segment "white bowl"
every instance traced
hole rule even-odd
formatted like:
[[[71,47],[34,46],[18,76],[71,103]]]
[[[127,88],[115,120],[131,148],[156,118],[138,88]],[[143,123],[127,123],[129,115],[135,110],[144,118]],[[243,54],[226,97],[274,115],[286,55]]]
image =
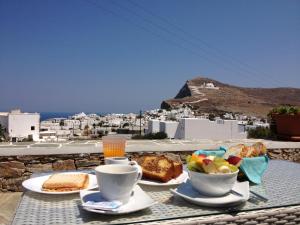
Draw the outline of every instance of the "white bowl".
[[[233,172],[235,173],[221,174],[208,174],[199,172],[189,171],[189,176],[193,187],[198,191],[204,195],[209,196],[221,196],[226,194],[230,192],[234,185],[237,180],[237,176],[239,171]]]

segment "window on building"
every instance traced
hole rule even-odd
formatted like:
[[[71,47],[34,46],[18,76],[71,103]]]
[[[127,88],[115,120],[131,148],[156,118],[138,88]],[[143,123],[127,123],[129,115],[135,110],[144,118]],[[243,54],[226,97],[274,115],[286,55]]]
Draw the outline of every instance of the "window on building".
[[[35,126],[31,126],[31,130],[35,130]]]

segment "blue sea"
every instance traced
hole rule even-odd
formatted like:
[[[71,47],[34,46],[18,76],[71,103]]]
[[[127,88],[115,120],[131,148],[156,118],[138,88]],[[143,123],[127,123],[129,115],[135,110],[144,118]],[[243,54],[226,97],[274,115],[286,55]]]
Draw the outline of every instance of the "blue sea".
[[[41,112],[40,114],[41,118],[40,120],[42,121],[53,118],[69,118],[67,117],[72,116],[81,112]],[[87,114],[96,113],[94,114],[101,115],[105,115],[109,113],[89,112],[84,112]]]
[[[40,114],[41,118],[41,122],[42,121],[53,118],[68,118],[68,117],[73,115],[77,113],[63,112],[41,112]]]

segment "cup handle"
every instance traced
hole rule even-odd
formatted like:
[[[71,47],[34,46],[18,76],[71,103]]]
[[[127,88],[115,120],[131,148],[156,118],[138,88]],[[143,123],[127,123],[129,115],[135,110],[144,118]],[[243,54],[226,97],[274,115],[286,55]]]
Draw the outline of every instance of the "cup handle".
[[[141,181],[142,176],[142,169],[138,164],[136,161],[130,161],[129,164],[130,165],[136,168],[137,168],[138,172],[138,176],[137,177],[136,182],[137,184],[140,179]]]

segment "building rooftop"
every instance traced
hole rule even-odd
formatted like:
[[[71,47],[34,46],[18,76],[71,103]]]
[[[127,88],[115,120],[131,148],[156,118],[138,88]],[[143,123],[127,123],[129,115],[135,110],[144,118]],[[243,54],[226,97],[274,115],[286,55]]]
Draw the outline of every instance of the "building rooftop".
[[[27,112],[16,111],[12,111],[10,112],[0,112],[0,116],[8,116],[10,114],[17,115],[21,115],[19,114],[24,115],[40,115],[40,113],[36,112],[31,113]]]

